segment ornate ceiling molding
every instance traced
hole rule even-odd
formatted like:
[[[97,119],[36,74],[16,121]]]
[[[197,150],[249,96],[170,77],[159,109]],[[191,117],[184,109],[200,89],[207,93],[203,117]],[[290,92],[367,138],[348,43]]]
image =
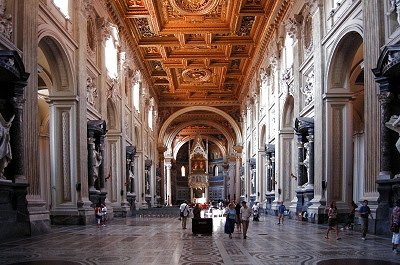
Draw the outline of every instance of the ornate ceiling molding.
[[[218,4],[219,0],[169,0],[169,1],[173,8],[183,15],[188,15],[192,16],[205,15],[211,12]]]

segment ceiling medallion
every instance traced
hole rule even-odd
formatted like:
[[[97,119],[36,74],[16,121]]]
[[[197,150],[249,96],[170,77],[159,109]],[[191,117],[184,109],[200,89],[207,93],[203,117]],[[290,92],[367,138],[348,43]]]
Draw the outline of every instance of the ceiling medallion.
[[[220,0],[170,0],[170,2],[174,9],[175,9],[180,13],[184,15],[203,15],[208,13],[216,7],[219,1]]]
[[[191,69],[187,69],[182,72],[182,76],[184,80],[184,81],[195,82],[205,82],[209,80],[211,75],[211,71],[207,69],[201,68],[189,68]]]

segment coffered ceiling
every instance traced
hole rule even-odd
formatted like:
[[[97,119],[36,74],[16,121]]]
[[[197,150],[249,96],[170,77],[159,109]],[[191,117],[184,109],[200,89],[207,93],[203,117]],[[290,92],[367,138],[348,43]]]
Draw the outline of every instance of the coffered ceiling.
[[[178,109],[189,106],[207,106],[216,107],[226,112],[239,123],[240,111],[240,104],[247,92],[250,80],[262,61],[264,52],[290,4],[290,0],[131,0],[114,0],[116,10],[123,19],[123,27],[130,40],[133,50],[137,51],[137,56],[143,62],[147,75],[150,79],[152,88],[158,99],[159,116],[161,125],[166,118]],[[221,116],[201,111],[193,111],[183,115],[175,120],[170,126],[169,131],[180,124],[191,121],[196,121],[196,125],[189,125],[180,131],[179,136],[191,135],[197,133],[213,135],[217,138],[221,136],[221,130],[217,130],[212,124],[221,124],[226,130],[235,139],[232,127]]]
[[[198,103],[215,106],[233,106],[239,104],[240,95],[246,92],[246,82],[250,72],[256,61],[256,55],[266,48],[265,38],[272,33],[278,19],[288,4],[286,0],[137,0],[115,0],[118,11],[125,20],[126,25],[130,33],[134,38],[139,57],[145,62],[145,66],[159,100],[159,106],[189,106]]]

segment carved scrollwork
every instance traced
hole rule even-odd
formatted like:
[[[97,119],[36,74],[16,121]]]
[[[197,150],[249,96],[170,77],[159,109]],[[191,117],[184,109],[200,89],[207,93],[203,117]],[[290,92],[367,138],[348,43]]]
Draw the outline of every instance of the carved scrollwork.
[[[7,38],[11,40],[13,31],[13,25],[12,18],[11,14],[6,14],[5,9],[6,11],[6,5],[5,0],[0,0],[0,34],[4,35]]]

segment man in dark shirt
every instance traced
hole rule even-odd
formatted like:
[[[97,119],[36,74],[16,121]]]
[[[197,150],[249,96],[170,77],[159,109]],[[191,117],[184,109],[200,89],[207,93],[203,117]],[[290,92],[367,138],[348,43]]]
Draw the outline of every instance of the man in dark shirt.
[[[359,209],[359,213],[362,220],[362,240],[365,240],[366,235],[368,231],[368,216],[371,216],[371,219],[373,219],[370,208],[369,208],[368,204],[368,200],[364,200],[363,203],[363,204]]]

